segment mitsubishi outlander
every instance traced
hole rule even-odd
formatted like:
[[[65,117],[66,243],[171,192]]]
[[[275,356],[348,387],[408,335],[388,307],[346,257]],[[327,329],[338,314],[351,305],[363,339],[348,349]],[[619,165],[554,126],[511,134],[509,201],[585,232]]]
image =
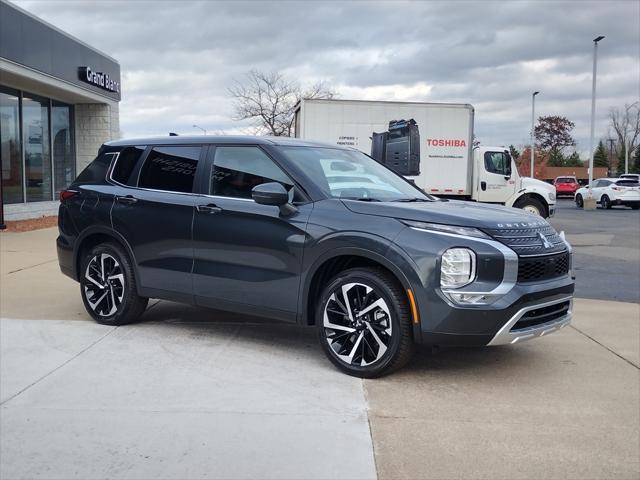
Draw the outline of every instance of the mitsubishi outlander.
[[[548,334],[571,322],[573,286],[571,245],[545,220],[515,208],[436,199],[361,152],[348,148],[286,138],[220,136],[174,137],[112,141],[103,145],[94,160],[60,196],[58,254],[61,271],[80,283],[80,294],[89,315],[102,324],[121,325],[138,320],[151,297],[278,319],[315,327],[324,353],[342,372],[361,377],[375,377],[398,369],[410,360],[415,344],[476,346],[512,344]]]

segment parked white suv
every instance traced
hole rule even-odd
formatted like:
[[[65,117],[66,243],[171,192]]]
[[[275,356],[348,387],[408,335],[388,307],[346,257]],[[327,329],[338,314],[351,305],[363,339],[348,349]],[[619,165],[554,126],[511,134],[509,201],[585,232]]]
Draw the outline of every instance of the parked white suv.
[[[640,208],[640,184],[635,180],[628,178],[601,178],[594,181],[592,187],[592,194],[598,204],[599,204],[605,209],[609,209],[615,205],[621,205],[630,207],[635,210]],[[575,196],[575,202],[578,208],[582,208],[584,199],[589,196],[589,188],[586,186],[577,190]]]

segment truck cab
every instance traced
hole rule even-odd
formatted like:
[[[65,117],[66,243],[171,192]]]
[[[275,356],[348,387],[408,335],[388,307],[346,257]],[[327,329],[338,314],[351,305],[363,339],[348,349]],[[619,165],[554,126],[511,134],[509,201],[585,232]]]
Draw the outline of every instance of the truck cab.
[[[472,199],[479,202],[501,204],[511,207],[521,208],[529,212],[546,217],[552,216],[555,212],[556,195],[554,186],[543,181],[527,177],[521,177],[518,172],[517,167],[508,150],[503,147],[479,146],[473,148],[473,172]]]

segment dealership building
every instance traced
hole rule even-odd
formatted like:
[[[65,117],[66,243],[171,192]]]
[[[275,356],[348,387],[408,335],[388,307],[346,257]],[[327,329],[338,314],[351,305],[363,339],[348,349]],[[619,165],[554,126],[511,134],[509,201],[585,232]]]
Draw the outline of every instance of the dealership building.
[[[120,66],[116,60],[10,3],[0,0],[0,146],[2,198],[1,205],[5,221],[28,219],[57,214],[58,195],[95,156],[100,144],[119,136]]]

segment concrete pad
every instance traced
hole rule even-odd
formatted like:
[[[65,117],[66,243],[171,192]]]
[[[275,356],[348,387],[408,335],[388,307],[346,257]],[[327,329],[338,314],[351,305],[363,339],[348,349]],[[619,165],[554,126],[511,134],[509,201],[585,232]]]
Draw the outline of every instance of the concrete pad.
[[[57,261],[57,256],[55,243],[58,233],[57,227],[24,232],[0,232],[0,274],[4,275],[10,272],[52,261]]]
[[[0,317],[5,318],[30,319],[74,320],[89,320],[90,316],[86,312],[81,299],[79,284],[61,273],[57,261],[57,260],[24,269],[8,274],[0,275],[2,286],[0,290]]]
[[[376,478],[370,444],[363,442],[362,421],[357,418],[305,415],[300,416],[264,415],[245,413],[176,411],[172,413],[129,410],[125,411],[97,409],[93,410],[26,409],[14,408],[2,414],[2,478],[11,479],[182,479],[245,479],[249,478],[280,479]],[[367,459],[368,466],[361,463],[363,457]]]
[[[226,321],[224,314],[162,302],[146,313],[146,323],[117,328],[90,348],[3,405],[0,426],[2,434],[0,478],[376,478],[376,472],[361,380],[343,375],[331,367],[323,357],[312,330],[282,324]],[[9,357],[17,355],[11,341],[5,353]],[[30,320],[28,324],[44,326],[46,321]],[[200,317],[201,322],[183,321]],[[79,321],[66,324],[85,325]]]
[[[632,303],[599,301],[586,299],[576,299],[574,303],[575,316],[571,326],[632,363],[640,368],[640,304]]]
[[[393,376],[375,381],[364,381],[370,408],[369,416],[380,479],[415,478],[505,478],[637,478],[640,474],[640,377],[638,369],[573,329],[567,328],[546,337],[514,346],[487,348],[446,350],[434,356],[422,351],[410,367]]]
[[[0,319],[0,404],[12,397],[60,367],[110,332],[114,328],[87,322],[83,323],[58,321],[41,321],[27,322],[20,320]]]

